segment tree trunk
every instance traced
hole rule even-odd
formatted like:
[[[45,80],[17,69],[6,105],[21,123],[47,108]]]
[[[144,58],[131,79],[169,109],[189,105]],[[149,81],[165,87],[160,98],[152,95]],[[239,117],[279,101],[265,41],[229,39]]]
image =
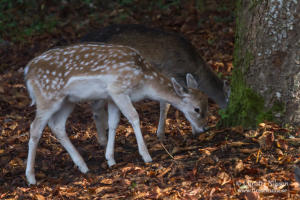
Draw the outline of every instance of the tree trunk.
[[[227,110],[221,111],[222,121],[226,126],[241,125],[245,127],[252,127],[265,120],[274,121],[284,124],[300,125],[300,0],[237,0],[237,14],[236,35],[234,59],[234,70],[232,75],[230,104]]]

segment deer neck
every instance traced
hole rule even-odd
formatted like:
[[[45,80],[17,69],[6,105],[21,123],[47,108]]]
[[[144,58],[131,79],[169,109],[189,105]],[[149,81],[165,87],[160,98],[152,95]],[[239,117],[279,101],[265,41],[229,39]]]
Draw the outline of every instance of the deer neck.
[[[151,90],[149,95],[148,93],[149,98],[150,98],[157,101],[163,101],[168,103],[172,105],[177,108],[179,107],[181,100],[181,99],[176,93],[174,89],[171,81],[167,78],[163,76],[158,76],[158,78],[151,81],[150,80]]]

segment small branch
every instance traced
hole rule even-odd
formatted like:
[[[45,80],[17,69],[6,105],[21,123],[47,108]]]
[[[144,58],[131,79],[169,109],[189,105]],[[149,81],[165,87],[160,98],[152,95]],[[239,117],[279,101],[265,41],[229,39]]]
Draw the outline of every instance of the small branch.
[[[160,143],[161,145],[170,157],[174,160],[174,158],[165,147],[163,143],[161,141]]]

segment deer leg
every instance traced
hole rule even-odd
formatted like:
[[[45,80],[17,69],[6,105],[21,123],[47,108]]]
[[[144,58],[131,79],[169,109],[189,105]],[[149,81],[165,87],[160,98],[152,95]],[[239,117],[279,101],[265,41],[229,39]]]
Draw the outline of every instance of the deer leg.
[[[141,131],[140,127],[140,123],[139,116],[136,110],[132,104],[131,100],[129,96],[124,94],[111,94],[111,96],[113,100],[125,117],[128,119],[132,126],[137,140],[138,148],[139,152],[143,159],[145,163],[153,161],[152,160],[152,159],[145,144]]]
[[[96,125],[97,133],[97,139],[100,145],[105,147],[107,143],[107,138],[106,134],[107,126],[107,113],[104,107],[105,107],[106,101],[102,100],[97,100],[99,101],[96,101],[92,104],[93,118]]]
[[[115,164],[116,164],[114,157],[114,150],[115,138],[116,130],[120,120],[120,112],[118,108],[113,102],[109,102],[108,105],[108,122],[109,130],[108,139],[105,156],[109,166],[110,167]]]
[[[26,174],[27,180],[29,184],[36,184],[35,173],[34,169],[36,153],[37,146],[43,131],[48,121],[53,114],[57,110],[59,109],[59,106],[54,106],[53,105],[51,109],[41,109],[37,104],[37,109],[35,118],[30,127],[30,138],[28,144],[28,155],[26,169]]]
[[[52,131],[56,136],[58,140],[61,144],[64,147],[71,157],[73,161],[78,167],[81,172],[84,173],[88,172],[88,167],[79,153],[73,145],[70,140],[66,133],[65,127],[66,125],[66,121],[69,116],[73,110],[74,106],[74,104],[68,102],[64,102],[64,104],[62,105],[60,110],[55,113],[54,114],[50,119],[48,123],[48,124]]]
[[[160,104],[160,115],[158,127],[157,131],[157,135],[160,141],[163,141],[165,137],[165,125],[168,111],[169,111],[170,106],[171,105],[165,102],[161,101]]]

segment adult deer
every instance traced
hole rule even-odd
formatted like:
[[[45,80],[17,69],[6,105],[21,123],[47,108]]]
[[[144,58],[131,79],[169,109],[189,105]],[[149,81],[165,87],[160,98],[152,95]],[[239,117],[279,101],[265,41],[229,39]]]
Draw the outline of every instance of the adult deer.
[[[173,78],[169,79],[157,71],[133,49],[125,46],[90,43],[83,43],[50,50],[35,58],[29,62],[25,69],[25,78],[27,87],[33,104],[36,104],[36,116],[30,127],[30,133],[29,148],[26,172],[26,176],[29,184],[35,184],[36,182],[34,171],[35,158],[37,146],[43,130],[47,124],[70,155],[73,161],[84,174],[89,170],[86,164],[67,136],[65,129],[66,120],[72,111],[76,102],[87,100],[95,100],[99,103],[108,102],[108,116],[109,136],[105,156],[108,162],[109,166],[115,164],[114,155],[114,146],[115,132],[118,125],[121,111],[129,121],[133,127],[137,141],[139,152],[145,162],[152,162],[151,157],[144,142],[140,127],[139,115],[131,103],[147,98],[163,102],[169,103],[184,113],[185,116],[197,131],[201,132],[206,123],[207,105],[207,97],[197,90],[197,83],[191,74],[186,75],[188,89],[184,88]]]
[[[211,69],[205,62],[197,52],[196,48],[187,40],[179,34],[148,27],[138,24],[116,24],[89,33],[81,38],[81,42],[103,42],[113,44],[129,46],[139,51],[144,58],[151,63],[154,68],[168,77],[173,77],[184,86],[186,86],[185,78],[187,73],[191,73],[197,82],[198,89],[206,94],[222,108],[227,106],[230,93],[230,89],[226,81],[221,80]],[[162,101],[160,104],[160,118],[157,133],[158,137],[163,140],[165,136],[165,120],[170,106],[171,105]],[[94,117],[99,137],[100,136],[104,135],[101,144],[105,144],[105,129],[103,129],[104,123],[97,120],[97,116],[105,117],[105,111],[101,108],[102,104],[99,104],[97,109],[98,113],[94,113]],[[194,135],[196,132],[192,125],[192,131]]]

